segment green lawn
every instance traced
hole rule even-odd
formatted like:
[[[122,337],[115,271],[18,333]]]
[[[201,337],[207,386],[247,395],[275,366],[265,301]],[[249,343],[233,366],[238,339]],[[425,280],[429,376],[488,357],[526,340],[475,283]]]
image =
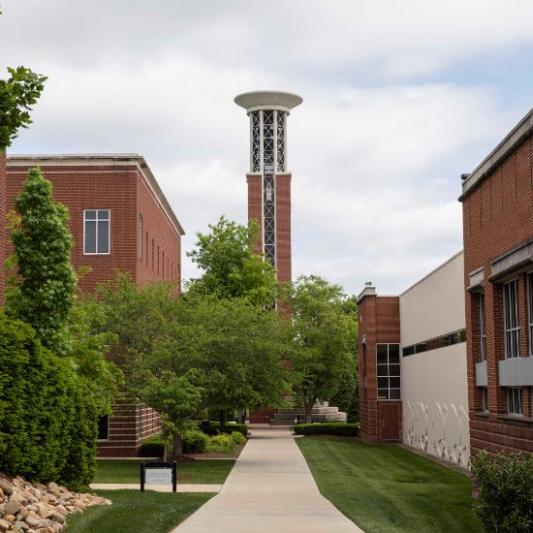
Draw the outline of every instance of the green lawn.
[[[185,519],[214,495],[203,493],[159,493],[148,491],[143,493],[133,490],[120,490],[116,491],[97,491],[98,494],[113,501],[113,506],[95,506],[82,513],[73,514],[68,517],[66,533],[166,533]]]
[[[481,527],[472,513],[471,484],[467,476],[393,444],[366,445],[353,438],[317,437],[304,437],[297,440],[322,494],[367,533],[388,532],[437,532],[456,533],[481,531]]]
[[[184,463],[178,463],[177,468],[178,483],[203,484],[222,484],[231,470],[235,462],[232,460],[198,460]],[[136,460],[97,460],[97,469],[94,483],[135,483],[140,482],[140,461]]]

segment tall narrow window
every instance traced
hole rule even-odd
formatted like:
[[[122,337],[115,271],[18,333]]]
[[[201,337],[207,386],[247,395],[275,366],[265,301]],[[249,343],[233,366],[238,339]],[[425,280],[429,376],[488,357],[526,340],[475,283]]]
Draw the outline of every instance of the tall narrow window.
[[[504,284],[503,289],[504,316],[505,358],[519,357],[520,335],[519,313],[518,290],[518,284],[517,280],[513,280]]]
[[[487,341],[486,337],[485,314],[485,304],[484,295],[482,292],[479,296],[479,322],[480,344],[480,360],[482,361],[486,360],[487,356]]]
[[[157,246],[157,273],[159,276],[160,272],[160,248],[161,247]]]
[[[109,438],[109,416],[107,415],[103,415],[99,416],[97,424],[98,424],[98,433],[97,440],[108,440]]]
[[[507,389],[507,410],[509,414],[518,415],[523,415],[522,400],[522,388],[511,387]]]
[[[533,355],[533,272],[530,272],[527,276],[527,302],[528,312],[529,346],[529,355]]]
[[[83,239],[84,243],[83,247],[85,255],[97,255],[110,253],[110,209],[93,209],[91,210],[84,210],[84,224]]]
[[[383,400],[395,400],[400,399],[400,369],[399,344],[377,344],[377,369],[378,391],[378,399]]]
[[[149,251],[148,246],[149,248],[149,243],[148,232],[146,232],[145,235],[145,241],[146,251],[145,256],[146,266],[148,266],[148,259]]]
[[[164,280],[165,276],[165,253],[163,250],[162,255],[162,277]]]
[[[488,388],[486,387],[480,387],[481,400],[481,404],[482,412],[487,412],[489,411],[488,402]]]
[[[141,214],[139,215],[138,224],[138,256],[140,260],[142,260],[144,251],[144,226],[143,215]]]
[[[154,269],[154,264],[155,266],[154,260],[155,248],[154,239],[152,239],[152,243],[151,244],[152,248],[151,253],[151,260],[152,272]]]

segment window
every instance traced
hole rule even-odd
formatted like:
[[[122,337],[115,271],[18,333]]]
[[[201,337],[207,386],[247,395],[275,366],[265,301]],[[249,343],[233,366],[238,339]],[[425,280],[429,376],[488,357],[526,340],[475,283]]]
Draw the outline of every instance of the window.
[[[518,292],[518,286],[517,279],[504,284],[503,289],[504,319],[505,351],[505,358],[519,357],[520,335],[519,315]]]
[[[138,226],[138,240],[139,238],[138,247],[138,256],[141,261],[143,257],[144,247],[144,228],[143,215],[141,214],[139,215]]]
[[[383,400],[395,400],[400,399],[400,371],[399,344],[377,344],[377,369],[378,391],[378,399]]]
[[[146,266],[148,266],[148,259],[149,251],[148,246],[149,248],[149,243],[148,232],[146,232],[145,235],[145,239],[146,251],[145,256]]]
[[[488,388],[486,387],[480,387],[481,402],[481,406],[482,412],[489,412],[488,399]]]
[[[155,248],[154,239],[152,239],[152,244],[151,242],[152,247],[151,252],[151,256],[152,272],[154,269],[154,256]]]
[[[528,317],[529,343],[529,355],[533,355],[533,272],[530,272],[527,276],[527,297]]]
[[[522,406],[522,392],[521,388],[512,387],[507,389],[507,410],[509,414],[518,415],[523,415]]]
[[[84,246],[84,255],[110,254],[110,210],[106,209],[100,210],[94,209],[92,210],[84,210],[84,230],[83,234]]]
[[[100,440],[108,440],[109,438],[109,416],[107,415],[103,415],[98,418],[98,435],[97,439]]]
[[[485,316],[485,309],[484,294],[479,294],[479,317],[480,351],[480,360],[485,361],[487,356],[486,355],[486,349],[487,341],[486,337]]]

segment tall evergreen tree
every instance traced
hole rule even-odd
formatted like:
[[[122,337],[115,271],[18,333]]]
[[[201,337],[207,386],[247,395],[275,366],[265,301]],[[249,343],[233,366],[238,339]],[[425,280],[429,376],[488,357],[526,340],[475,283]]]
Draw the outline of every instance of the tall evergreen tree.
[[[45,179],[40,169],[35,168],[30,171],[21,193],[16,200],[15,206],[17,214],[12,228],[12,240],[14,247],[14,253],[8,261],[8,266],[14,270],[10,277],[6,303],[6,312],[12,317],[21,319],[33,326],[41,340],[42,344],[58,354],[66,354],[65,328],[74,299],[77,280],[70,261],[70,255],[73,243],[68,224],[69,217],[67,209],[61,204],[55,202],[52,195],[52,184]]]

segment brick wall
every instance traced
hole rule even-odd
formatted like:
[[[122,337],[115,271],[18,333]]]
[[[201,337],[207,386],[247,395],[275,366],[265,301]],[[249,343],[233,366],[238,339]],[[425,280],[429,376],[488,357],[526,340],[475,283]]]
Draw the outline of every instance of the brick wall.
[[[291,233],[291,174],[276,175],[276,255],[277,277],[280,282],[288,282],[292,281]]]
[[[248,194],[248,220],[256,220],[261,233],[263,217],[262,208],[262,176],[255,174],[247,174]],[[257,249],[258,253],[262,253],[263,244],[262,241],[262,235],[260,232],[260,237],[258,241]]]
[[[141,283],[158,280],[173,281],[179,288],[181,277],[181,237],[166,213],[155,193],[134,160],[131,164],[100,165],[94,164],[81,165],[49,164],[41,166],[46,178],[52,182],[54,189],[54,198],[68,207],[70,214],[70,228],[75,242],[72,254],[72,261],[76,271],[85,266],[91,270],[80,279],[80,287],[87,292],[94,292],[97,284],[112,279],[117,271],[129,272],[134,282]],[[158,414],[150,408],[130,398],[115,403],[109,421],[109,440],[98,442],[98,455],[103,456],[134,456],[143,440],[160,430],[160,419]],[[83,255],[83,210],[94,209],[111,209],[111,253],[107,255]],[[9,208],[13,207],[15,197],[19,194],[30,167],[7,162],[7,195]]]
[[[479,267],[483,267],[484,277],[483,287],[486,314],[488,389],[489,413],[481,413],[481,403],[480,390],[476,387],[475,364],[480,356],[479,325],[479,302],[477,294],[466,291],[467,348],[471,442],[472,451],[487,449],[493,453],[500,450],[513,451],[522,450],[533,451],[533,414],[531,410],[531,388],[523,388],[524,418],[508,417],[505,393],[505,388],[499,387],[498,363],[504,356],[503,311],[502,284],[489,282],[492,260],[533,238],[533,178],[532,137],[524,139],[502,162],[498,164],[482,182],[463,199],[463,221],[465,272],[465,287],[469,286],[469,274]],[[519,284],[521,334],[521,356],[527,356],[527,340],[525,275],[521,272],[518,276]]]
[[[381,343],[400,343],[400,330],[399,297],[382,297],[371,294],[359,299],[359,383],[360,419],[360,434],[362,439],[367,442],[379,442],[380,434],[382,410],[380,404],[394,404],[398,406],[398,440],[401,434],[401,401],[378,400],[376,353],[376,344]]]

